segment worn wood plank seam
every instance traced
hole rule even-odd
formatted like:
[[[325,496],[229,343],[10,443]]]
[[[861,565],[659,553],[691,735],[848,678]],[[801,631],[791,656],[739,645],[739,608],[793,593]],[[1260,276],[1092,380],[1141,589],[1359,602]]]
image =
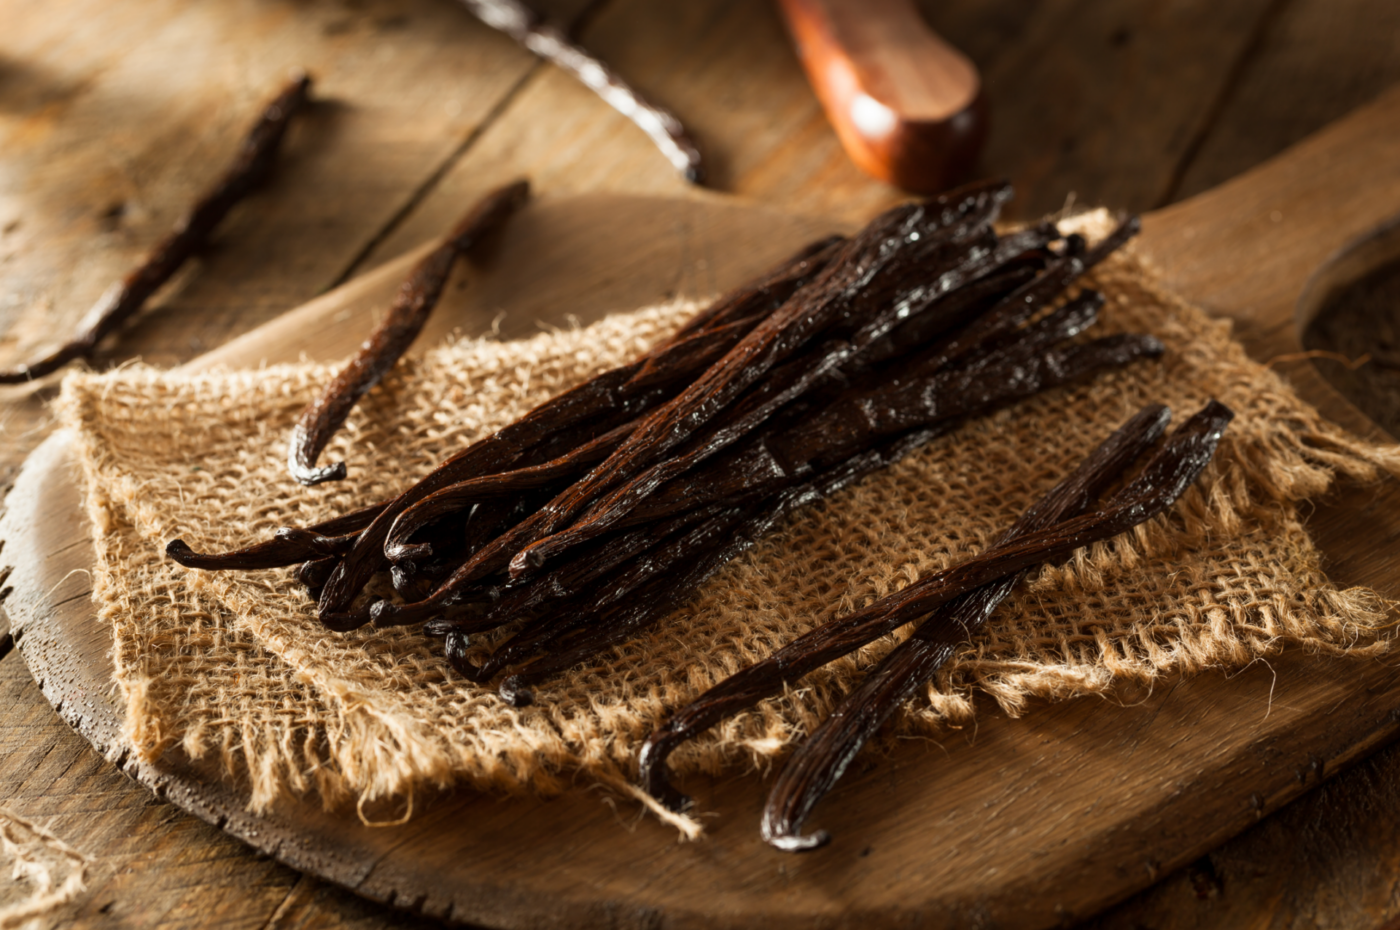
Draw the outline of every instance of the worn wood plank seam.
[[[1263,11],[1232,65],[1199,126],[1188,142],[1172,172],[1161,196],[1152,207],[1157,210],[1178,200],[1183,182],[1207,141],[1213,134],[1222,117],[1246,76],[1264,51],[1269,32],[1292,0],[1274,0]]]

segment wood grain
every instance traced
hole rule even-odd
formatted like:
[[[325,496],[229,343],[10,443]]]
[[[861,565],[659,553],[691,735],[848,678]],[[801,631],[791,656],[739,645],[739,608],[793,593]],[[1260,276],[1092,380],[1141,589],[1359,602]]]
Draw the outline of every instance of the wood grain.
[[[428,0],[394,2],[212,5],[151,2],[133,17],[86,0],[65,0],[60,4],[6,8],[0,40],[0,144],[7,154],[0,184],[0,250],[5,274],[0,316],[0,366],[8,367],[61,340],[108,285],[134,267],[227,161],[263,102],[293,68],[304,67],[316,77],[315,106],[293,128],[269,186],[233,212],[203,259],[177,276],[94,362],[99,368],[138,356],[156,365],[182,362],[291,308],[339,282],[417,192],[537,65],[534,58],[451,4]],[[3,391],[7,447],[0,456],[1,484],[49,428],[43,406],[57,377]],[[585,0],[561,0],[561,15],[576,15]],[[454,201],[447,209],[460,213],[467,201]]]
[[[424,813],[396,831],[366,829],[352,815],[289,802],[256,819],[243,812],[240,789],[172,752],[153,765],[125,758],[127,770],[193,812],[292,865],[418,912],[503,926],[593,923],[646,927],[659,917],[674,926],[893,925],[917,915],[951,926],[1043,927],[1097,911],[1250,825],[1330,772],[1363,757],[1400,731],[1400,675],[1386,663],[1322,659],[1294,651],[1230,676],[1208,673],[1117,704],[1079,701],[1044,707],[1021,721],[986,713],[973,738],[910,746],[844,781],[822,822],[841,839],[826,850],[795,858],[766,848],[751,829],[764,795],[751,778],[689,779],[684,788],[721,816],[706,842],[676,847],[667,828],[648,819],[623,832],[616,812],[583,792],[548,801],[504,800],[462,792],[430,800]],[[1265,347],[1297,347],[1291,295],[1340,245],[1400,212],[1400,161],[1358,200],[1353,174],[1317,171],[1348,158],[1382,162],[1400,142],[1399,91],[1234,183],[1146,219],[1143,247],[1192,296],[1276,339]],[[75,488],[60,466],[66,454],[61,434],[47,442],[11,497],[6,533],[20,554],[9,608],[22,631],[18,644],[55,707],[110,757],[125,757],[102,663],[106,637],[92,625],[77,568],[85,556]],[[485,279],[549,250],[557,238],[601,262],[616,236],[702,235],[749,254],[743,235],[780,253],[801,240],[774,215],[704,200],[683,201],[690,220],[671,224],[664,203],[631,214],[598,197],[577,207],[592,222],[522,224]],[[1400,591],[1400,559],[1376,541],[1400,530],[1400,505],[1383,510],[1398,524],[1359,521],[1355,508],[1317,517],[1312,528],[1341,576]],[[275,360],[298,351],[296,333],[285,327],[265,342],[256,333],[240,344],[241,361]],[[340,310],[335,294],[294,318],[304,338],[315,334]],[[620,273],[617,290],[641,304],[640,279]],[[1314,401],[1339,402],[1321,382],[1302,386]],[[462,297],[456,313],[480,320],[483,307]],[[1211,239],[1247,229],[1264,242]],[[1279,209],[1296,218],[1297,227],[1266,221]],[[538,207],[563,216],[563,201]],[[679,248],[691,256],[720,249]],[[546,291],[551,270],[535,277]]]
[[[1182,169],[1180,185],[1169,194],[1174,199],[1195,195],[1231,179],[1288,146],[1371,101],[1379,91],[1400,82],[1400,8],[1386,0],[1351,0],[1344,10],[1326,0],[1293,0],[1271,4],[1258,26],[1257,40],[1249,46],[1237,81],[1223,88],[1218,113],[1210,118],[1210,129]],[[1338,60],[1346,60],[1347,67],[1336,67]]]
[[[978,61],[975,47],[959,38],[954,26],[942,21],[955,15],[927,7],[934,28],[977,60],[991,105],[991,131],[982,162],[982,173],[1009,177],[1023,194],[1013,206],[1018,216],[1031,218],[1060,209],[1071,194],[1079,205],[1107,205],[1140,213],[1162,204],[1184,154],[1208,120],[1211,102],[1228,88],[1236,61],[1248,49],[1253,29],[1269,0],[1214,3],[1209,0],[1124,6],[1056,0],[1024,9],[1012,40],[989,62]]]

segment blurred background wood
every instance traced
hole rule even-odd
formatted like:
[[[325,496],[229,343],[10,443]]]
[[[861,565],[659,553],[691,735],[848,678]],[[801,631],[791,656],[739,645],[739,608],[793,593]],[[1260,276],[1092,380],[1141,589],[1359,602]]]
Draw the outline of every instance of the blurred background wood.
[[[0,367],[16,363],[64,336],[104,288],[142,256],[225,160],[262,100],[295,66],[315,73],[319,103],[294,132],[270,188],[237,209],[212,250],[181,275],[94,363],[103,368],[137,358],[164,366],[185,361],[442,232],[475,194],[525,173],[543,197],[602,190],[687,196],[687,188],[641,133],[585,90],[475,21],[451,0],[237,0],[224,4],[0,0]],[[1013,214],[1029,218],[1074,203],[1147,210],[1216,185],[1400,82],[1400,10],[1394,0],[1084,1],[1061,0],[931,0],[920,4],[931,27],[970,58],[983,76],[993,124],[979,173],[1011,177],[1020,191]],[[42,824],[92,860],[88,892],[45,923],[55,926],[415,927],[416,919],[297,875],[152,797],[99,758],[50,710],[16,654],[0,658],[0,808]],[[775,8],[748,0],[700,0],[678,5],[626,0],[555,0],[539,2],[641,90],[683,117],[705,150],[712,187],[788,210],[861,220],[903,195],[863,175],[845,157],[799,67]],[[1201,860],[1091,922],[1107,928],[1378,926],[1400,915],[1400,747],[1392,747],[1322,786]],[[50,427],[45,407],[57,379],[0,390],[0,490]],[[17,882],[0,888],[0,905],[26,892]]]

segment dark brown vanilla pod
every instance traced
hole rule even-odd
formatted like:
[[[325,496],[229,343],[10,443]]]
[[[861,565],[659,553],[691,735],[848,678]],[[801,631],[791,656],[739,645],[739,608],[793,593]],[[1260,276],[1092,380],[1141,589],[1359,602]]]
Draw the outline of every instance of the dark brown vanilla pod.
[[[787,438],[800,441],[798,449],[776,440],[767,447],[773,471],[801,474],[801,464],[825,454],[825,463],[846,458],[858,449],[897,433],[978,412],[1038,393],[1097,371],[1161,353],[1161,344],[1151,336],[1120,335],[1078,346],[1035,354],[1032,348],[984,370],[903,382],[851,403],[860,407],[859,423],[823,421],[788,431]],[[626,517],[663,485],[685,474],[720,448],[724,431],[716,431],[703,443],[683,449],[596,504],[571,527],[538,541],[516,555],[510,566],[515,577],[625,521]],[[1054,318],[1054,326],[1027,329],[1028,336],[1040,335],[1040,329],[1049,330],[1049,337],[1066,338],[1091,323],[1100,298],[1094,297],[1073,303],[1070,311]],[[818,379],[824,372],[815,366],[802,374],[804,378]],[[733,422],[752,428],[740,415]]]
[[[692,591],[730,560],[748,548],[772,526],[798,508],[837,492],[870,472],[895,463],[945,430],[936,429],[914,433],[860,454],[799,486],[788,488],[756,506],[746,506],[747,519],[722,535],[719,545],[680,561],[680,574],[659,577],[635,576],[644,585],[614,612],[602,618],[589,615],[569,623],[556,623],[498,659],[495,654],[480,670],[482,680],[543,650],[561,633],[579,629],[568,642],[553,647],[552,652],[503,681],[499,692],[506,701],[522,706],[533,701],[532,687],[556,674],[622,642],[673,612]]]
[[[296,480],[306,486],[346,477],[345,463],[316,468],[316,459],[342,425],[357,402],[389,372],[418,335],[436,305],[456,261],[521,207],[529,196],[529,182],[518,181],[492,191],[475,204],[438,248],[417,264],[399,290],[385,318],[320,397],[308,405],[292,432],[288,454],[288,469]]]
[[[766,803],[760,830],[765,841],[785,851],[801,851],[821,847],[831,838],[825,831],[802,837],[800,830],[810,812],[841,776],[864,745],[899,707],[984,625],[1023,576],[1024,572],[994,581],[945,604],[920,624],[911,637],[887,655],[800,746],[783,766]],[[1081,462],[1077,468],[1023,514],[997,541],[997,546],[1081,513],[1163,434],[1171,415],[1166,407],[1154,404],[1140,411]]]
[[[520,651],[525,640],[537,640],[545,628],[561,630],[575,626],[574,618],[586,616],[616,598],[611,593],[619,590],[618,573],[636,568],[639,559],[648,559],[648,571],[656,571],[666,556],[657,557],[657,550],[674,544],[675,540],[696,526],[727,517],[732,510],[742,516],[757,509],[758,500],[731,498],[607,537],[546,574],[527,583],[506,586],[499,591],[498,599],[476,616],[443,622],[436,630],[440,633],[450,629],[468,633],[483,632],[513,622],[547,604],[546,612],[496,649],[482,667],[481,674],[488,677],[527,654]]]
[[[283,528],[276,531],[272,540],[229,553],[203,554],[196,552],[180,539],[168,542],[165,554],[184,567],[211,570],[256,570],[284,567],[311,559],[340,555],[349,549],[354,540],[354,534],[330,537],[306,529],[294,528]]]
[[[607,531],[659,487],[753,430],[785,405],[819,383],[913,315],[926,311],[947,293],[994,270],[994,248],[979,248],[975,243],[953,251],[932,274],[912,259],[907,269],[894,263],[902,245],[915,244],[916,253],[939,248],[939,233],[970,235],[986,226],[992,207],[984,206],[979,210],[968,209],[969,221],[931,231],[918,225],[926,218],[918,212],[909,214],[898,234],[883,240],[879,263],[869,259],[850,263],[862,270],[862,291],[841,296],[848,306],[838,308],[827,298],[827,312],[850,317],[855,323],[848,339],[831,339],[807,353],[788,358],[777,355],[737,367],[694,392],[688,392],[650,418],[610,460],[560,498],[550,512],[508,541],[519,550],[508,564],[516,578],[569,548]],[[925,281],[902,293],[880,273],[892,270],[891,278],[905,280],[922,270]],[[800,305],[791,316],[794,332],[822,317],[821,302],[805,321]],[[735,408],[711,429],[703,428],[715,415],[709,412],[734,402]],[[705,379],[740,353],[738,347],[706,373]],[[763,348],[762,326],[751,334],[754,351]],[[665,458],[660,455],[693,436],[683,449]],[[772,333],[772,345],[777,346],[786,334]],[[753,391],[739,400],[738,395],[752,385]]]
[[[333,554],[338,555],[348,550],[360,530],[369,525],[385,505],[380,503],[307,527],[284,527],[275,531],[272,539],[243,548],[222,553],[198,553],[180,538],[167,543],[166,554],[185,567],[209,570],[251,570],[283,567]]]
[[[929,379],[918,377],[926,362],[918,355],[841,394],[824,410],[805,410],[803,415],[775,422],[741,446],[668,483],[623,521],[622,526],[655,519],[735,494],[772,493],[815,469],[829,466],[901,430],[927,426],[986,411],[1095,372],[1161,353],[1161,344],[1151,337],[1123,336],[1051,352],[1047,347],[1078,334],[1094,323],[1102,298],[1090,291],[1034,325],[1019,331],[1019,339],[984,359],[972,354],[961,367]],[[892,429],[886,409],[899,406],[887,398],[912,394],[911,409]]]
[[[794,510],[832,494],[861,477],[898,459],[929,437],[921,436],[862,453],[810,482],[787,490],[733,522],[727,513],[677,540],[669,552],[634,571],[616,587],[629,598],[619,609],[604,617],[594,617],[575,625],[580,628],[574,639],[504,679],[499,690],[502,698],[516,707],[533,703],[533,686],[626,640],[671,614],[694,590],[729,561],[752,546],[765,533]]]
[[[670,338],[657,347],[663,348],[696,334],[756,313],[769,314],[788,299],[795,291],[823,269],[846,241],[846,236],[832,235],[807,244],[772,270],[722,296],[683,323]]]
[[[392,562],[425,557],[431,553],[431,546],[410,541],[413,535],[429,525],[475,505],[517,497],[521,491],[536,490],[578,475],[592,465],[606,458],[631,433],[637,422],[633,420],[544,463],[463,481],[437,491],[401,512],[392,525],[384,545],[384,555]]]
[[[381,548],[394,521],[401,512],[438,490],[458,482],[520,466],[520,457],[549,437],[567,436],[596,429],[600,423],[615,425],[651,409],[666,392],[676,393],[701,371],[689,366],[707,361],[680,348],[679,343],[703,334],[693,330],[683,339],[669,341],[635,362],[605,372],[533,409],[520,420],[455,454],[394,500],[364,532],[324,587],[318,608],[325,613],[342,613],[385,560]],[[804,250],[775,270],[719,299],[717,311],[704,311],[712,322],[730,321],[776,311],[794,293],[823,271],[844,240]],[[677,351],[686,364],[671,364],[645,375],[652,391],[640,391],[630,383],[645,372],[653,356]],[[726,331],[737,339],[743,335],[741,326]]]
[[[427,601],[403,609],[385,602],[378,606],[384,622],[405,622],[388,617],[390,611],[409,610],[424,620],[462,588],[493,572],[533,537],[565,520],[587,503],[588,496],[626,477],[627,469],[635,469],[638,456],[655,458],[713,415],[781,358],[795,351],[822,326],[834,322],[850,300],[901,255],[898,246],[912,246],[918,253],[985,230],[1011,192],[1008,185],[983,182],[918,205],[908,205],[888,211],[837,251],[824,268],[671,402],[658,409],[637,432],[651,424],[652,431],[638,443],[636,433],[612,456],[566,493],[576,495],[572,501],[556,501],[476,555]],[[365,614],[345,610],[382,561],[382,554],[370,548],[382,543],[387,531],[379,522],[453,481],[452,477],[481,473],[463,467],[476,447],[455,457],[409,491],[363,534],[324,587],[319,610],[340,627]],[[592,406],[591,413],[610,409],[617,396],[610,386],[625,369],[617,369],[588,383],[577,397],[573,391],[556,399],[562,405]],[[556,403],[551,401],[493,438],[529,432],[532,420],[546,421],[553,416]],[[483,448],[488,458],[504,446],[499,441]],[[656,420],[669,411],[673,420],[656,425]],[[676,403],[687,402],[677,422]],[[619,471],[617,458],[628,450]]]
[[[742,455],[720,462],[719,470],[708,472],[709,486],[689,485],[693,504],[723,501],[727,494],[773,493],[802,479],[810,470],[808,463],[822,468],[894,433],[975,414],[1111,367],[1119,367],[1137,359],[1161,354],[1161,344],[1151,336],[1119,335],[1078,346],[1049,350],[1044,347],[1079,333],[1093,322],[1102,298],[1089,291],[1030,327],[1023,328],[993,356],[999,364],[989,366],[977,351],[968,351],[966,365],[979,371],[976,376],[955,373],[930,381],[894,381],[911,391],[916,399],[907,415],[896,404],[882,420],[873,416],[853,429],[795,429],[798,446],[757,448],[746,460]],[[520,526],[483,549],[426,600],[406,605],[380,603],[373,611],[380,624],[412,622],[429,618],[465,580],[474,581],[467,570],[475,567],[475,579],[497,570],[519,537]],[[670,461],[680,461],[684,450]]]
[[[245,139],[237,156],[221,178],[201,197],[167,237],[149,253],[143,264],[107,290],[78,324],[78,333],[67,343],[48,355],[10,370],[0,370],[0,384],[20,383],[42,377],[77,359],[91,357],[100,342],[141,309],[144,304],[190,258],[202,250],[229,211],[267,179],[292,118],[307,102],[312,80],[303,73],[295,78],[268,104]]]
[[[798,486],[787,487],[757,504],[741,504],[747,519],[719,536],[720,542],[711,550],[687,553],[685,557],[671,561],[664,553],[626,581],[612,581],[613,590],[630,595],[626,603],[610,614],[599,618],[580,595],[542,623],[530,628],[526,636],[506,642],[477,671],[473,680],[484,680],[552,648],[551,652],[502,684],[502,695],[511,702],[532,700],[527,689],[557,673],[623,641],[675,610],[694,589],[731,559],[743,552],[774,524],[798,508],[836,492],[876,469],[887,467],[946,430],[942,427],[914,433],[863,452]],[[725,516],[722,505],[714,505],[696,513],[704,520]],[[678,563],[678,574],[657,567]],[[567,643],[552,645],[566,633],[572,636]]]
[[[697,507],[717,507],[770,496],[812,479],[813,469],[824,469],[886,440],[880,431],[828,430],[806,410],[798,410],[779,423],[773,433],[761,433],[740,448],[709,461],[706,467],[677,480],[630,524],[638,528],[599,541],[604,552],[589,551],[534,583],[524,583],[472,623],[471,632],[490,629],[556,597],[573,597],[586,589],[584,585],[633,552],[633,544],[647,541],[636,550],[651,548],[652,540],[673,532],[675,521],[695,517]],[[1162,346],[1149,336],[1120,336],[1035,356],[1046,340],[1070,338],[1094,321],[1099,296],[1088,292],[1023,332],[1023,342],[1007,347],[1004,364],[1016,378],[992,367],[987,376],[991,389],[949,378],[948,387],[934,392],[940,397],[934,416],[905,424],[922,430],[925,439],[956,426],[962,416],[985,413],[988,409],[1134,359],[1158,353]],[[411,605],[406,608],[379,608],[379,622],[406,622],[424,615]],[[578,612],[575,605],[555,608]]]
[[[620,619],[643,600],[651,607],[677,595],[681,581],[687,593],[692,587],[683,580],[706,556],[722,546],[731,545],[752,521],[744,508],[728,508],[677,534],[668,543],[636,557],[584,597],[562,604],[546,616],[546,622],[529,629],[526,635],[510,640],[477,671],[482,681],[509,665],[534,660],[526,675],[540,674],[531,681],[569,667],[607,645],[630,638],[639,628]]]
[[[867,448],[900,429],[891,429],[880,390],[865,391],[850,391],[827,408],[759,434],[742,447],[676,479],[635,511],[623,525],[653,520],[735,494],[776,493],[780,488]],[[903,381],[898,373],[891,380],[897,385],[908,385],[915,396],[932,396],[898,422],[902,429],[928,429],[941,424],[949,429],[966,416],[981,416],[1002,406],[1105,370],[1161,353],[1162,345],[1150,336],[1111,336],[1104,340],[1044,352],[1043,356],[1005,357],[996,366],[984,367],[978,378],[958,369],[929,380]],[[1092,322],[1092,297],[1065,308],[1063,323]],[[1067,325],[1068,336],[1078,331]]]
[[[1233,414],[1213,400],[1172,435],[1163,449],[1148,462],[1139,476],[1098,511],[1065,520],[990,549],[973,559],[927,576],[875,605],[829,621],[717,685],[679,712],[649,737],[641,753],[642,784],[655,798],[678,809],[688,801],[668,784],[665,760],[678,745],[730,715],[750,707],[813,670],[931,612],[935,608],[978,587],[1040,563],[1057,564],[1085,545],[1111,538],[1167,509],[1205,468]]]
[[[1069,236],[1064,254],[1049,264],[1044,273],[1003,299],[997,306],[963,330],[941,344],[930,356],[938,359],[938,366],[955,361],[971,351],[986,351],[999,345],[1001,341],[1012,339],[1017,328],[1047,306],[1083,275],[1125,244],[1141,230],[1139,217],[1129,216],[1109,235],[1092,249],[1085,249],[1083,239],[1076,235]]]
[[[334,555],[329,557],[313,558],[306,561],[298,568],[296,575],[297,581],[305,586],[311,594],[313,600],[329,576],[338,560]]]

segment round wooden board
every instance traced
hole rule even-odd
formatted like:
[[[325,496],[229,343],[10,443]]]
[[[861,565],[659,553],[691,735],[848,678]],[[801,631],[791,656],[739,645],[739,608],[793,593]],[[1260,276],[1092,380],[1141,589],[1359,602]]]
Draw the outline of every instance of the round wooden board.
[[[1020,721],[985,712],[977,729],[937,742],[913,741],[876,765],[849,774],[819,811],[819,824],[837,837],[830,847],[802,856],[777,853],[757,839],[756,823],[766,787],[757,775],[683,783],[715,817],[703,842],[679,844],[672,829],[585,789],[548,801],[488,797],[467,792],[417,799],[415,817],[401,828],[366,828],[352,810],[324,811],[313,800],[285,802],[261,817],[245,812],[245,791],[173,752],[153,764],[134,758],[121,735],[121,710],[111,693],[108,633],[93,622],[87,577],[92,552],[63,433],[35,452],[11,495],[2,530],[14,593],[6,603],[24,658],[58,711],[102,752],[162,796],[291,865],[369,896],[435,916],[493,926],[877,926],[906,925],[1042,927],[1088,915],[1182,864],[1400,731],[1400,672],[1379,662],[1342,661],[1290,654],[1230,676],[1208,674],[1117,703],[1082,700],[1041,707]],[[1148,218],[1143,246],[1185,293],[1240,321],[1248,346],[1261,358],[1297,349],[1294,315],[1306,281],[1336,250],[1400,213],[1400,94],[1392,96],[1231,185]],[[536,318],[558,322],[679,294],[702,294],[734,282],[826,228],[717,198],[676,201],[597,197],[537,204],[513,224],[496,252],[452,291],[434,326],[481,332],[504,311],[503,334],[526,331]],[[401,276],[405,259],[370,274],[201,360],[205,364],[341,356],[359,341],[368,315]],[[1385,542],[1400,537],[1400,494],[1394,483],[1320,504],[1311,526],[1337,580],[1397,591],[1400,560]],[[1367,425],[1305,368],[1297,378],[1308,397],[1351,425]],[[1362,192],[1347,177],[1356,160],[1389,171]],[[1283,207],[1295,223],[1270,235],[1269,216]],[[1238,291],[1239,278],[1253,279],[1255,291]]]

